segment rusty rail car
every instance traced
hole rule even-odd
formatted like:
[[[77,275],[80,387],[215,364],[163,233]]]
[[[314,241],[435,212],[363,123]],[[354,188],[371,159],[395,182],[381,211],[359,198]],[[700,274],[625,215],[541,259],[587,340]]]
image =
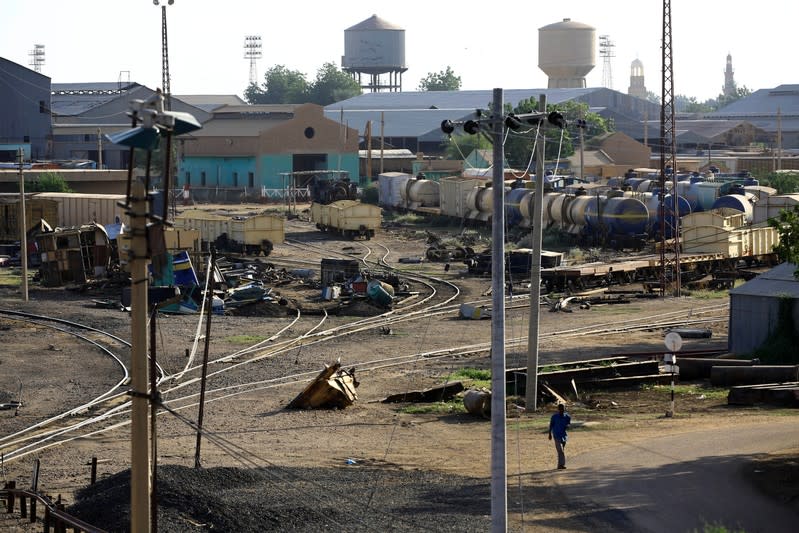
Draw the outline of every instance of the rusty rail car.
[[[200,231],[201,247],[205,250],[209,249],[210,244],[214,244],[218,250],[237,253],[269,255],[275,244],[279,244],[285,241],[284,217],[265,214],[249,216],[222,215],[199,210],[191,210],[180,214],[175,219],[175,226],[187,230],[191,229]]]
[[[334,232],[351,239],[360,237],[368,240],[375,236],[376,231],[382,223],[382,213],[379,207],[354,200],[341,200],[328,204],[312,203],[310,211],[311,219],[319,230],[326,232]]]

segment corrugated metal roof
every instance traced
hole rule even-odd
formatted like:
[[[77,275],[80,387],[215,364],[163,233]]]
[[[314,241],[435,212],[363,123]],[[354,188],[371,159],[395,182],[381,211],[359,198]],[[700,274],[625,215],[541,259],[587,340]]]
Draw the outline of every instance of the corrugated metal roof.
[[[197,107],[206,111],[211,112],[221,107],[231,105],[246,105],[246,102],[237,95],[174,95],[172,96],[190,105]]]
[[[799,84],[786,84],[770,89],[760,89],[748,96],[740,99],[714,112],[707,114],[708,117],[729,118],[737,117],[742,118],[755,115],[774,117],[778,108],[783,116],[799,116]]]
[[[783,263],[760,275],[738,287],[731,290],[729,295],[768,296],[776,297],[785,296],[792,298],[799,298],[799,280],[796,279],[793,274],[799,267],[795,264],[791,263]]]
[[[82,114],[91,109],[135,92],[142,87],[136,83],[129,83],[121,84],[114,82],[100,82],[96,83],[51,83],[51,109],[54,114],[62,116],[74,116]]]
[[[191,137],[256,137],[263,131],[268,130],[276,126],[287,122],[285,118],[276,119],[274,118],[269,118],[257,120],[243,120],[239,118],[213,118],[203,124],[203,128],[191,133]]]
[[[366,93],[326,106],[324,110],[357,109],[387,110],[392,109],[458,109],[474,111],[479,108],[487,109],[493,98],[493,90],[469,90],[465,91],[414,91],[392,92],[374,92]],[[509,89],[503,91],[503,98],[505,103],[515,107],[521,100],[532,98],[537,100],[541,94],[546,95],[548,105],[576,99],[594,92],[606,90],[605,88],[566,88],[564,89]]]
[[[383,19],[376,15],[372,15],[371,17],[345,30],[346,31],[382,30],[404,30],[404,29]]]
[[[381,116],[383,120],[383,136],[388,137],[410,137],[417,138],[421,141],[442,139],[446,137],[440,129],[441,122],[446,119],[458,120],[474,113],[474,110],[452,109],[392,109],[383,111],[366,109],[344,109],[342,118],[342,113],[340,109],[325,108],[324,114],[326,118],[346,124],[363,132],[367,121],[372,121],[372,133],[375,138],[380,135]]]

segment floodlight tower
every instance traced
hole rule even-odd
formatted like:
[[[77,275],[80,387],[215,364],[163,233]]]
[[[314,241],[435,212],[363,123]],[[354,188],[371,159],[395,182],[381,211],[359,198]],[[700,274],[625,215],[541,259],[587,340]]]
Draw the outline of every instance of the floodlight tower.
[[[244,52],[244,58],[250,60],[249,79],[249,85],[257,84],[257,71],[256,60],[262,57],[262,50],[261,35],[249,35],[245,37]]]
[[[661,127],[660,133],[661,149],[659,185],[659,201],[661,241],[660,252],[661,273],[660,288],[661,295],[665,297],[667,286],[672,287],[675,296],[681,296],[680,233],[680,218],[677,188],[676,142],[672,42],[671,0],[663,0],[662,47],[662,66]],[[671,198],[667,198],[667,182],[671,178]],[[667,228],[666,214],[671,211],[671,221]],[[674,203],[668,206],[669,200]]]
[[[162,90],[165,100],[165,110],[171,110],[171,93],[169,67],[168,50],[167,28],[166,4],[174,5],[174,0],[163,0],[167,3],[162,5],[161,0],[153,0],[153,4],[157,6],[161,5],[162,17]]]
[[[32,66],[35,72],[41,73],[42,67],[45,62],[45,45],[41,44],[35,44],[34,49],[29,52],[31,59],[30,66]]]
[[[611,65],[611,60],[615,55],[614,51],[615,43],[611,41],[609,35],[600,35],[599,40],[600,56],[603,56],[603,86],[609,89],[613,88],[612,70]]]

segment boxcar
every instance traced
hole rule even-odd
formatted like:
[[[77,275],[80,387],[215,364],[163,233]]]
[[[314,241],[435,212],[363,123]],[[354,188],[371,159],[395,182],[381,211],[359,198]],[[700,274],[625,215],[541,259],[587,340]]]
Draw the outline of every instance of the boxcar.
[[[207,249],[210,243],[214,243],[218,250],[223,251],[251,254],[263,253],[268,256],[275,244],[283,243],[285,239],[284,219],[280,216],[268,215],[240,216],[220,215],[197,210],[191,210],[178,215],[175,220],[175,226],[187,229],[195,229],[199,231],[203,249]]]
[[[313,203],[311,207],[311,218],[319,230],[338,233],[347,238],[361,237],[367,239],[374,237],[376,229],[379,228],[382,220],[380,207],[369,204],[365,204],[355,200],[341,200],[326,205]]]
[[[0,195],[0,242],[14,242],[21,240],[19,220],[19,193]],[[37,198],[32,194],[26,194],[25,208],[26,228],[29,230],[34,227],[43,219],[52,227],[59,225],[57,202],[53,200]]]

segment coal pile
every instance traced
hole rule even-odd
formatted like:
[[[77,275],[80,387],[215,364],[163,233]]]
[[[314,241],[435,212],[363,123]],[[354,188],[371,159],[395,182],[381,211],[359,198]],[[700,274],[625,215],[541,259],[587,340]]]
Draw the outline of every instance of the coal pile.
[[[160,466],[158,470],[158,530],[163,533],[210,530],[220,532],[291,531],[295,532],[344,531],[486,531],[490,529],[490,487],[487,480],[434,472],[406,471],[390,465],[372,465],[346,459],[340,467],[308,468],[273,467],[254,469],[226,468],[197,469],[174,465]],[[130,471],[126,469],[77,492],[77,501],[67,512],[109,532],[128,532],[130,524]]]

